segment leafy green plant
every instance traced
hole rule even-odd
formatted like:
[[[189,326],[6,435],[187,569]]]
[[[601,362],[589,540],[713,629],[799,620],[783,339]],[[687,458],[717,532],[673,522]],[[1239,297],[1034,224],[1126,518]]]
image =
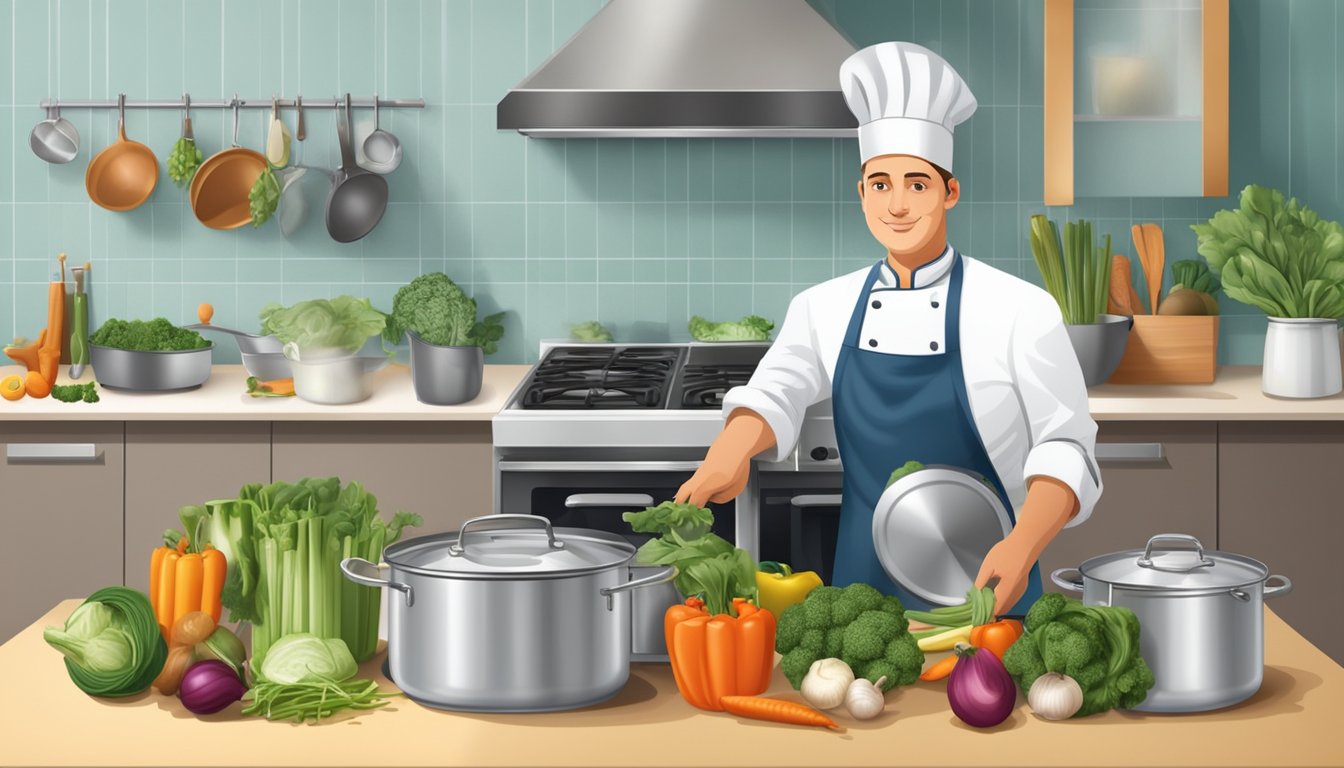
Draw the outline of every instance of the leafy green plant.
[[[585,323],[572,325],[570,329],[572,338],[581,342],[610,342],[614,340],[610,331],[598,321],[594,320]]]
[[[277,210],[281,191],[280,185],[277,177],[269,165],[258,178],[249,192],[249,208],[253,227],[258,227],[270,219]]]
[[[262,335],[274,335],[283,343],[295,343],[301,350],[318,349],[340,349],[352,353],[358,351],[369,337],[382,333],[386,324],[386,315],[371,306],[369,300],[347,296],[340,296],[333,299],[317,299],[300,302],[289,307],[274,303],[264,306],[259,315]]]
[[[1043,215],[1032,215],[1030,222],[1030,241],[1035,260],[1044,280],[1046,289],[1058,303],[1066,324],[1090,324],[1096,322],[1098,316],[1106,311],[1111,268],[1111,238],[1106,234],[1102,248],[1094,247],[1091,223],[1081,219],[1076,222],[1066,222],[1062,244],[1057,225]]]
[[[167,161],[167,167],[170,179],[179,187],[183,186],[189,182],[204,159],[202,151],[197,147],[193,139],[182,137],[174,144]]]
[[[423,341],[440,346],[479,346],[485,354],[494,354],[505,331],[503,324],[504,312],[496,313],[477,320],[477,303],[444,273],[436,272],[419,276],[398,291],[394,298],[389,330],[384,337],[393,343],[399,342],[406,331],[414,331]]]
[[[1239,209],[1218,211],[1207,223],[1191,225],[1198,238],[1198,251],[1219,276],[1228,297],[1259,308],[1272,317],[1299,318],[1344,318],[1344,228],[1339,223],[1322,220],[1315,212],[1293,199],[1286,200],[1280,191],[1251,184],[1241,191]]]
[[[674,584],[684,597],[698,596],[704,600],[706,609],[711,615],[732,614],[732,598],[739,597],[757,601],[756,564],[748,553],[710,531],[714,518],[710,510],[689,504],[666,501],[657,506],[622,514],[634,531],[658,535],[641,546],[636,555],[636,562],[643,565],[674,565],[679,569]]]
[[[738,321],[716,323],[695,315],[691,318],[688,326],[690,334],[695,340],[705,342],[764,341],[769,339],[770,332],[774,327],[774,322],[756,315],[749,315]]]

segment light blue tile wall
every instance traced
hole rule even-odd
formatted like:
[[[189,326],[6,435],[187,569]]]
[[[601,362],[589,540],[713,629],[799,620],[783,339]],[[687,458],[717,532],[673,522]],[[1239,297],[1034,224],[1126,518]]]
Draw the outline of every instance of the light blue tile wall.
[[[781,321],[790,296],[810,285],[878,258],[854,199],[855,143],[847,140],[530,140],[494,129],[494,107],[504,92],[577,31],[604,3],[590,0],[0,0],[0,338],[34,334],[45,317],[45,282],[57,250],[94,263],[93,319],[162,315],[186,323],[202,300],[216,304],[216,322],[250,329],[262,304],[353,292],[387,307],[397,287],[421,271],[444,270],[476,296],[485,311],[507,310],[507,338],[495,362],[532,361],[540,338],[562,336],[570,323],[599,317],[625,339],[682,339],[691,313],[730,318],[752,311]],[[347,246],[330,241],[318,215],[288,239],[273,226],[222,233],[201,228],[165,174],[150,203],[130,213],[110,213],[86,202],[82,178],[89,157],[115,137],[115,116],[105,111],[69,110],[83,137],[80,158],[66,166],[47,166],[29,152],[26,139],[42,97],[175,97],[186,89],[199,99],[231,94],[323,97],[376,90],[388,97],[425,97],[429,109],[384,114],[384,126],[402,138],[407,160],[390,179],[392,200],[383,223],[368,239]],[[961,250],[1029,279],[1038,279],[1025,236],[1028,216],[1042,210],[1042,0],[814,0],[812,4],[861,45],[906,38],[940,51],[968,80],[982,107],[958,132],[957,170],[966,194],[950,223],[951,238]],[[1344,7],[1331,0],[1232,0],[1231,186],[1256,182],[1279,187],[1334,219],[1344,218],[1344,74],[1337,49],[1344,44]],[[1168,260],[1195,257],[1191,225],[1234,200],[1137,197],[1084,200],[1051,216],[1092,218],[1127,252],[1132,221],[1157,221],[1166,228]],[[1224,300],[1222,359],[1237,364],[1259,363],[1265,322],[1257,310]],[[165,157],[180,127],[176,113],[135,111],[127,117],[127,131]],[[298,151],[305,164],[332,165],[337,157],[331,112],[308,113],[309,138]],[[229,117],[223,112],[197,112],[196,137],[208,153],[228,143]],[[249,111],[239,140],[257,147],[263,140],[264,114]],[[320,212],[321,183],[309,199]]]

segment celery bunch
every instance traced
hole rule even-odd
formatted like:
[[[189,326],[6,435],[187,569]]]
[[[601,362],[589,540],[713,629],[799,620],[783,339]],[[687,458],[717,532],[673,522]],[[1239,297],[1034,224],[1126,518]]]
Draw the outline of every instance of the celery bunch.
[[[1106,311],[1111,267],[1111,235],[1105,235],[1103,248],[1094,247],[1091,223],[1086,221],[1066,222],[1062,244],[1057,225],[1039,213],[1030,218],[1030,238],[1033,254],[1044,281],[1046,290],[1056,299],[1066,324],[1090,324],[1096,322],[1098,316]]]

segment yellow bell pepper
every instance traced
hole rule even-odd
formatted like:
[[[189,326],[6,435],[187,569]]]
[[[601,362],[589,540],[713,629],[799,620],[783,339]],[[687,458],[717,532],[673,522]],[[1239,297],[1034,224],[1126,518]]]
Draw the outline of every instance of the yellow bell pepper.
[[[817,573],[811,571],[796,573],[786,564],[769,561],[761,561],[756,576],[760,606],[778,617],[789,607],[802,602],[810,591],[824,584]]]

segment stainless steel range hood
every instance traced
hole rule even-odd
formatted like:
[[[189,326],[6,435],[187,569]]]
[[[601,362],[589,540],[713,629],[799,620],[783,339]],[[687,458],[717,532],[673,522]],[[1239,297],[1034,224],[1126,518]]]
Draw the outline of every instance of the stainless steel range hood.
[[[838,67],[856,48],[804,0],[611,0],[591,21],[497,104],[497,127],[536,137],[853,137],[857,125],[839,90]]]

